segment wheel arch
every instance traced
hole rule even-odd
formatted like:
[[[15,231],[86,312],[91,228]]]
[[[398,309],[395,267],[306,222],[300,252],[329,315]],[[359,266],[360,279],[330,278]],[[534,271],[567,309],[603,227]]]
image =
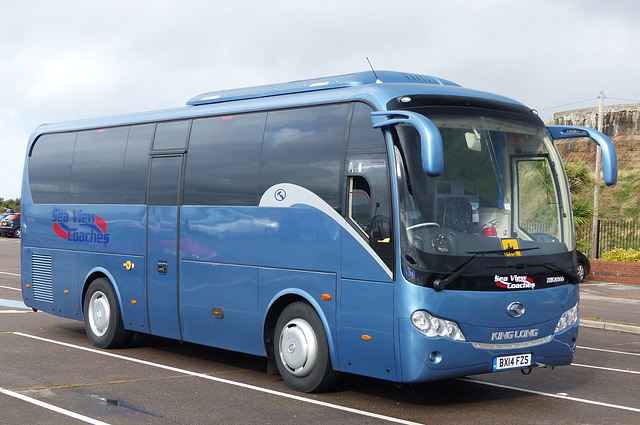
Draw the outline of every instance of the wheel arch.
[[[106,278],[114,290],[115,291],[121,314],[124,312],[121,294],[113,276],[105,269],[101,267],[96,267],[87,273],[83,283],[82,293],[80,302],[81,308],[82,318],[84,318],[84,303],[87,291],[92,282],[100,278]]]
[[[263,331],[263,339],[269,364],[268,367],[270,373],[278,373],[275,363],[274,356],[274,336],[276,324],[279,316],[286,307],[294,302],[301,301],[310,305],[318,315],[322,323],[326,336],[331,360],[333,368],[337,371],[340,363],[338,357],[337,349],[335,342],[334,334],[324,311],[316,300],[306,292],[294,289],[287,291],[283,291],[274,296],[267,308],[264,320]],[[334,327],[335,333],[337,333],[337,323]]]

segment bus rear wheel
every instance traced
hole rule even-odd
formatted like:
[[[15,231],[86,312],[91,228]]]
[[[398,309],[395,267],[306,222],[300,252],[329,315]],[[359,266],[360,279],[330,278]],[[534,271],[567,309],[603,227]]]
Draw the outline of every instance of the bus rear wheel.
[[[116,294],[109,281],[105,278],[98,278],[90,284],[84,299],[83,308],[85,329],[89,338],[93,345],[99,348],[118,348],[126,345],[131,338],[130,331],[125,330]]]
[[[327,390],[336,383],[340,375],[332,368],[327,339],[322,322],[313,308],[305,302],[295,302],[286,307],[280,315],[277,321],[275,331],[275,359],[279,372],[283,379],[292,389],[303,392],[318,392]]]

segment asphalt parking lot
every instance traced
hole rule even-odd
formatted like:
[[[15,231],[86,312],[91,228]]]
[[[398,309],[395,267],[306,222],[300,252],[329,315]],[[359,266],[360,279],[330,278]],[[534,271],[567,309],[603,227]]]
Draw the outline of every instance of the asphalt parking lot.
[[[0,424],[30,423],[63,424],[77,423],[112,424],[234,424],[241,423],[272,424],[327,423],[346,424],[487,423],[561,423],[635,424],[640,422],[640,333],[635,333],[639,328],[640,287],[591,282],[581,285],[581,312],[583,319],[574,365],[554,369],[537,369],[527,376],[514,371],[412,385],[397,386],[388,382],[346,375],[336,389],[330,393],[310,395],[291,392],[278,375],[267,375],[265,359],[154,337],[144,346],[119,350],[96,350],[88,341],[82,323],[26,309],[21,302],[19,255],[19,239],[0,238],[0,413]],[[621,330],[607,329],[606,324],[629,327]]]
[[[623,284],[611,282],[602,282],[586,280],[581,286],[580,294],[581,298],[580,305],[582,319],[580,324],[584,327],[588,327],[636,333],[640,333],[640,284]]]

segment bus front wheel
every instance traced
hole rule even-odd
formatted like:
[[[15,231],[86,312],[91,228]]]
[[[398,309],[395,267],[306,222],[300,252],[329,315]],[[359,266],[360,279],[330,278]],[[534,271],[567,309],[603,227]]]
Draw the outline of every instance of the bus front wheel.
[[[326,390],[336,383],[339,373],[332,368],[327,339],[322,322],[313,308],[304,302],[295,302],[286,307],[280,315],[277,321],[275,331],[275,359],[279,372],[283,379],[292,389],[303,392],[317,392]]]
[[[98,278],[90,284],[84,299],[83,308],[85,329],[89,338],[93,345],[99,348],[118,348],[126,345],[130,338],[129,331],[125,330],[116,294],[109,281],[105,278]]]

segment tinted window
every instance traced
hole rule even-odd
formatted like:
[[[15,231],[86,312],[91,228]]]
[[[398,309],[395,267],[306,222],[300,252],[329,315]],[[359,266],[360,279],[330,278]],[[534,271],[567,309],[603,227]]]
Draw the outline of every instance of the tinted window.
[[[335,208],[340,207],[340,178],[343,169],[345,126],[348,105],[344,104],[272,112],[268,113],[260,172],[260,194],[273,185],[284,182],[296,184],[311,190]]]
[[[190,123],[189,119],[182,121],[178,121],[158,123],[153,145],[153,150],[180,149],[185,149]]]
[[[124,171],[122,175],[122,202],[128,204],[144,204],[146,200],[147,181],[150,145],[153,136],[154,124],[130,126],[130,128],[124,164]]]
[[[376,154],[367,153],[355,155],[349,155],[347,159],[347,173],[353,175],[348,178],[347,215],[369,236],[369,243],[391,270],[393,270],[393,229],[389,172],[387,164],[386,154]]]
[[[109,128],[71,133],[42,135],[34,145],[29,164],[30,187],[35,203],[119,204],[118,203],[145,204],[149,148],[153,133],[154,124],[137,126]]]
[[[160,205],[171,206],[177,205],[178,201],[179,177],[182,157],[177,156],[173,157],[165,157],[153,158],[151,168],[151,173],[149,187],[149,205],[160,206]]]
[[[364,177],[357,176],[355,177],[350,177],[348,181],[349,185],[348,196],[347,214],[364,232],[368,234],[371,221],[371,192],[369,184]]]
[[[259,163],[266,113],[207,118],[195,120],[192,127],[188,151],[185,185],[184,203],[192,205],[256,205]]]
[[[76,135],[75,133],[51,134],[41,136],[34,144],[29,161],[29,177],[32,196],[35,203],[68,203],[71,180],[71,168]]]
[[[353,116],[350,129],[348,146],[349,150],[375,150],[385,152],[385,142],[382,130],[373,128],[371,113],[374,110],[369,106],[362,103],[355,103]]]
[[[349,186],[347,214],[369,237],[369,243],[374,250],[392,271],[394,270],[393,231],[389,169],[387,162],[386,145],[384,135],[381,130],[373,128],[371,116],[372,108],[363,103],[355,103],[349,134],[347,168],[347,173],[353,176],[348,178]]]
[[[129,127],[118,127],[97,130],[83,131],[78,133],[71,172],[71,188],[70,203],[101,203],[108,204],[121,202],[122,177]]]

